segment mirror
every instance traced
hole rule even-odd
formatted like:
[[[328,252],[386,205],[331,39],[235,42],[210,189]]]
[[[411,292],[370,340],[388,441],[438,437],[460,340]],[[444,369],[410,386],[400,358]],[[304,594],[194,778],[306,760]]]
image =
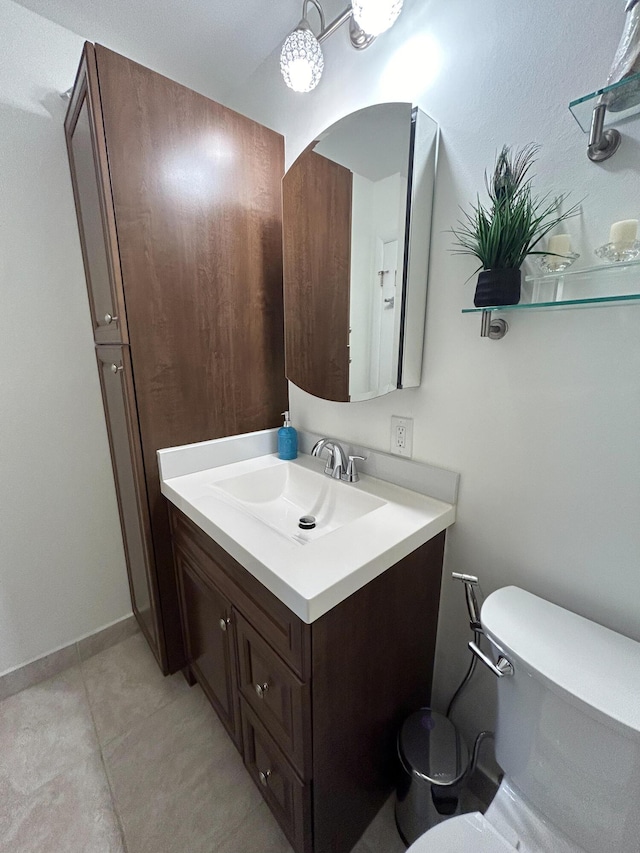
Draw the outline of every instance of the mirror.
[[[286,376],[294,384],[317,397],[341,402],[371,399],[397,389],[420,385],[424,334],[432,205],[438,145],[438,125],[423,112],[407,103],[388,103],[371,106],[345,117],[325,131],[295,161],[283,178],[283,213]]]

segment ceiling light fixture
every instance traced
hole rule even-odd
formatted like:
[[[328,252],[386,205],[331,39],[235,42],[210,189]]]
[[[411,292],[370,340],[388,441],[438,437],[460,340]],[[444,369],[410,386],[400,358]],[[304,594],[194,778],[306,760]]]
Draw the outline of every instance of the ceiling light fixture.
[[[358,50],[366,49],[377,36],[391,27],[399,16],[404,0],[355,0],[326,27],[323,9],[319,0],[304,0],[302,18],[294,30],[288,35],[283,44],[280,57],[281,72],[288,87],[297,92],[308,92],[314,89],[320,80],[324,67],[324,58],[320,44],[348,20],[351,45]],[[315,35],[308,20],[308,8],[310,3],[315,7],[320,20],[320,32]]]
[[[324,13],[318,0],[304,0],[302,18],[298,25],[287,37],[282,47],[280,59],[281,72],[287,86],[297,92],[309,92],[318,84],[324,67],[324,59],[319,40],[314,34],[307,18],[309,2],[313,4],[319,14],[321,27],[320,36],[325,29]]]

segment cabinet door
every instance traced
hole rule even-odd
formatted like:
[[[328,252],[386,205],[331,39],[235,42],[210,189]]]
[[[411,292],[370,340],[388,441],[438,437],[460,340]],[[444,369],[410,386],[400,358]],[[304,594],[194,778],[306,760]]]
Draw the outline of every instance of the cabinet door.
[[[148,507],[137,424],[131,365],[128,347],[101,346],[96,349],[115,480],[133,610],[141,627],[162,667],[166,670],[162,628],[160,620]]]
[[[97,78],[94,49],[92,45],[86,44],[65,123],[65,131],[83,259],[95,340],[99,343],[128,342],[116,231]]]
[[[187,658],[192,671],[237,746],[241,750],[241,736],[236,674],[235,633],[230,602],[210,580],[203,578],[193,558],[176,547],[175,557],[182,613],[182,618]]]

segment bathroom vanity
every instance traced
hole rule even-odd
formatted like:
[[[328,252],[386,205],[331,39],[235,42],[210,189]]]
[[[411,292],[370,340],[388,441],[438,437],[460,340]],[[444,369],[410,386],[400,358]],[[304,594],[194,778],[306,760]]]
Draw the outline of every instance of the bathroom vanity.
[[[303,455],[293,463],[275,458],[275,429],[258,433],[159,452],[163,494],[169,499],[172,537],[190,674],[199,682],[243,757],[246,766],[295,850],[301,853],[348,853],[393,789],[396,733],[404,717],[430,700],[445,530],[456,518],[453,505],[365,475],[359,483],[349,484],[325,478],[319,461]],[[280,502],[297,515],[296,501],[312,500],[319,528],[303,533],[277,512]]]

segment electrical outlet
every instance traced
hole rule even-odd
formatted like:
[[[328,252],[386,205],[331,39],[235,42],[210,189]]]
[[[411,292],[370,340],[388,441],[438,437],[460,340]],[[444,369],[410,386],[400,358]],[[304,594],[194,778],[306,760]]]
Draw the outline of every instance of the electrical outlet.
[[[410,458],[412,457],[413,434],[413,419],[396,416],[391,416],[391,453]]]

